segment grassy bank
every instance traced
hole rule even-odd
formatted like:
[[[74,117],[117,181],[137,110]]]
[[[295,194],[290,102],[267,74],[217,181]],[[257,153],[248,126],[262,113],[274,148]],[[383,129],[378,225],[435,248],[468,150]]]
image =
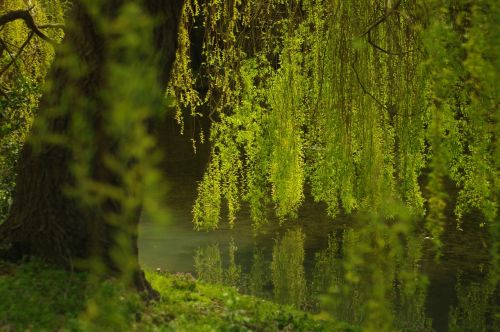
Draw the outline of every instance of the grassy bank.
[[[240,294],[233,288],[200,283],[188,275],[176,275],[149,273],[148,278],[161,296],[159,300],[146,304],[135,294],[128,291],[116,281],[110,280],[97,284],[89,283],[84,274],[75,273],[54,269],[36,262],[31,262],[20,265],[11,265],[0,261],[0,331],[175,331],[352,331],[349,327],[335,322],[316,319],[309,314],[253,297]]]

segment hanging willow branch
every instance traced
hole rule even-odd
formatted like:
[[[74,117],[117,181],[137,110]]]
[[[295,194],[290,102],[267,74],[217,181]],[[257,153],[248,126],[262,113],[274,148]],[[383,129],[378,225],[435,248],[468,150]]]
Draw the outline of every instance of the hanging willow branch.
[[[411,52],[411,50],[409,51],[393,52],[385,49],[381,47],[372,40],[371,31],[389,18],[392,14],[396,12],[400,6],[402,1],[400,0],[395,3],[386,13],[373,22],[359,37],[363,37],[363,36],[367,35],[367,40],[370,45],[376,49],[388,55],[402,56]]]
[[[371,40],[371,31],[369,31],[368,34],[368,42],[371,46],[380,51],[386,54],[391,55],[398,56],[402,56],[404,55],[412,52],[412,50],[407,51],[395,52],[389,51],[381,47]]]
[[[356,50],[354,60],[351,64],[351,66],[355,74],[356,78],[357,81],[364,93],[371,97],[379,106],[385,109],[389,109],[383,103],[374,96],[371,92],[367,90],[363,83],[362,83],[355,65],[358,59],[358,55]]]
[[[370,33],[372,30],[385,21],[395,12],[396,12],[399,7],[400,6],[402,1],[400,0],[394,4],[392,8],[387,11],[384,15],[380,17],[371,24],[370,25],[359,37],[362,37]]]
[[[358,59],[358,56],[356,51],[354,60],[351,64],[351,66],[355,74],[356,80],[364,93],[374,100],[378,105],[384,109],[386,109],[393,117],[395,114],[394,105],[392,105],[388,106],[384,104],[378,99],[369,91],[367,89],[362,82],[359,76],[358,72],[356,68],[356,63]],[[428,110],[424,109],[423,110],[416,112],[411,113],[404,116],[406,118],[408,118],[421,115]]]

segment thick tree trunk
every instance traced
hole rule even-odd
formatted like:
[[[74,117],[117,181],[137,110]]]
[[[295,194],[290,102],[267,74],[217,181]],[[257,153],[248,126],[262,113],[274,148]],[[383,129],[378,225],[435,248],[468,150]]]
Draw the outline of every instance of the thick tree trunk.
[[[128,273],[132,269],[136,286],[143,290],[150,290],[139,267],[137,251],[137,227],[139,219],[139,210],[127,216],[117,225],[106,222],[105,214],[120,213],[120,203],[109,200],[98,209],[80,202],[65,191],[75,183],[70,167],[75,159],[71,146],[57,143],[42,143],[40,147],[33,144],[39,141],[38,128],[48,125],[50,133],[65,137],[71,123],[79,115],[91,120],[93,127],[92,149],[96,152],[92,159],[92,178],[101,183],[120,184],[115,173],[106,167],[103,159],[106,154],[112,154],[114,147],[113,140],[104,130],[103,115],[112,105],[100,97],[105,89],[113,89],[106,80],[106,65],[121,60],[112,58],[121,56],[107,49],[110,36],[100,30],[98,20],[112,20],[125,1],[119,0],[107,1],[100,7],[99,18],[94,17],[81,0],[74,3],[68,18],[66,36],[47,79],[53,84],[48,93],[43,96],[31,139],[23,148],[18,165],[18,174],[14,198],[9,217],[0,227],[0,258],[18,259],[24,256],[37,256],[46,261],[68,267],[85,267],[80,263],[98,258],[105,268],[104,274],[121,273],[122,269],[111,256],[110,251],[116,244],[116,236],[125,229],[130,239],[130,256],[133,262],[127,264]],[[178,26],[183,0],[143,0],[143,6],[154,21],[153,46],[147,59],[135,59],[139,62],[147,62],[157,74],[160,90],[168,81],[175,56]],[[68,60],[77,59],[77,68],[67,65]]]

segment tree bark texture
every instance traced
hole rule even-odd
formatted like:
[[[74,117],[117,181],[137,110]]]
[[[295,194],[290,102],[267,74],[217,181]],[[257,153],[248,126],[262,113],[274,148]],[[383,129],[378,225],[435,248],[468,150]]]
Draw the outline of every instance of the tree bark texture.
[[[79,115],[88,118],[92,124],[92,147],[95,154],[92,158],[92,178],[102,183],[120,184],[113,171],[104,166],[104,155],[113,153],[113,140],[104,132],[103,114],[112,106],[101,98],[103,89],[114,89],[106,81],[106,64],[121,59],[114,59],[118,54],[107,49],[110,36],[100,31],[99,20],[113,19],[126,0],[111,0],[100,6],[99,18],[90,12],[84,0],[75,1],[68,15],[66,36],[58,52],[48,78],[52,85],[40,102],[40,107],[31,137],[23,148],[18,163],[16,187],[12,207],[8,218],[0,227],[0,257],[7,259],[19,259],[25,256],[36,256],[48,262],[71,268],[94,257],[102,261],[107,275],[118,273],[122,270],[111,257],[110,251],[115,246],[116,236],[124,226],[132,229],[130,236],[131,256],[133,260],[134,282],[139,289],[148,291],[149,287],[139,267],[137,251],[137,229],[140,211],[126,217],[120,224],[111,224],[105,221],[104,214],[114,213],[119,214],[120,205],[110,200],[99,209],[89,207],[66,193],[67,188],[74,184],[74,175],[70,169],[75,157],[70,147],[71,141],[60,143],[43,143],[38,147],[34,145],[38,139],[37,129],[43,120],[49,132],[64,138],[72,121]],[[177,35],[183,0],[142,0],[143,8],[154,21],[153,45],[147,59],[136,59],[148,62],[157,75],[159,93],[168,82],[177,46]],[[77,57],[77,68],[68,66],[67,61]]]

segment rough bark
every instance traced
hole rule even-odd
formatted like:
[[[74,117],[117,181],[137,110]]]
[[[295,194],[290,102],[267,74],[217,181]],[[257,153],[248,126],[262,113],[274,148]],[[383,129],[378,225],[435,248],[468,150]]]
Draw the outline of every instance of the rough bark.
[[[0,227],[0,257],[7,259],[19,259],[25,256],[36,256],[48,262],[71,268],[75,267],[86,268],[80,263],[98,258],[105,266],[104,276],[122,272],[122,268],[115,263],[109,251],[115,246],[116,234],[126,229],[129,235],[134,284],[141,290],[152,291],[139,267],[137,251],[137,227],[139,220],[139,210],[126,217],[118,226],[105,222],[104,214],[120,213],[119,203],[109,200],[98,209],[83,204],[65,191],[75,182],[70,167],[75,158],[69,145],[44,143],[37,147],[28,141],[22,150],[18,164],[15,194],[9,217]],[[50,132],[63,136],[68,132],[69,125],[76,115],[90,117],[93,128],[93,147],[95,154],[92,159],[92,177],[99,182],[120,185],[116,175],[104,166],[103,159],[106,154],[113,153],[113,140],[103,131],[102,114],[112,106],[100,98],[103,89],[113,89],[106,81],[106,64],[120,59],[111,58],[120,56],[106,50],[108,36],[101,33],[97,20],[87,11],[84,0],[74,2],[68,18],[66,35],[48,77],[53,87],[42,97],[39,113],[34,125],[34,131],[31,136],[33,143],[37,142],[40,123],[48,124]],[[175,56],[178,27],[183,0],[144,0],[143,5],[155,22],[153,39],[154,43],[148,59],[137,59],[137,61],[147,61],[157,73],[158,89],[162,89],[168,81]],[[100,19],[112,19],[125,0],[112,0],[101,6]],[[75,68],[66,66],[66,60],[76,56],[83,75],[75,75]]]

